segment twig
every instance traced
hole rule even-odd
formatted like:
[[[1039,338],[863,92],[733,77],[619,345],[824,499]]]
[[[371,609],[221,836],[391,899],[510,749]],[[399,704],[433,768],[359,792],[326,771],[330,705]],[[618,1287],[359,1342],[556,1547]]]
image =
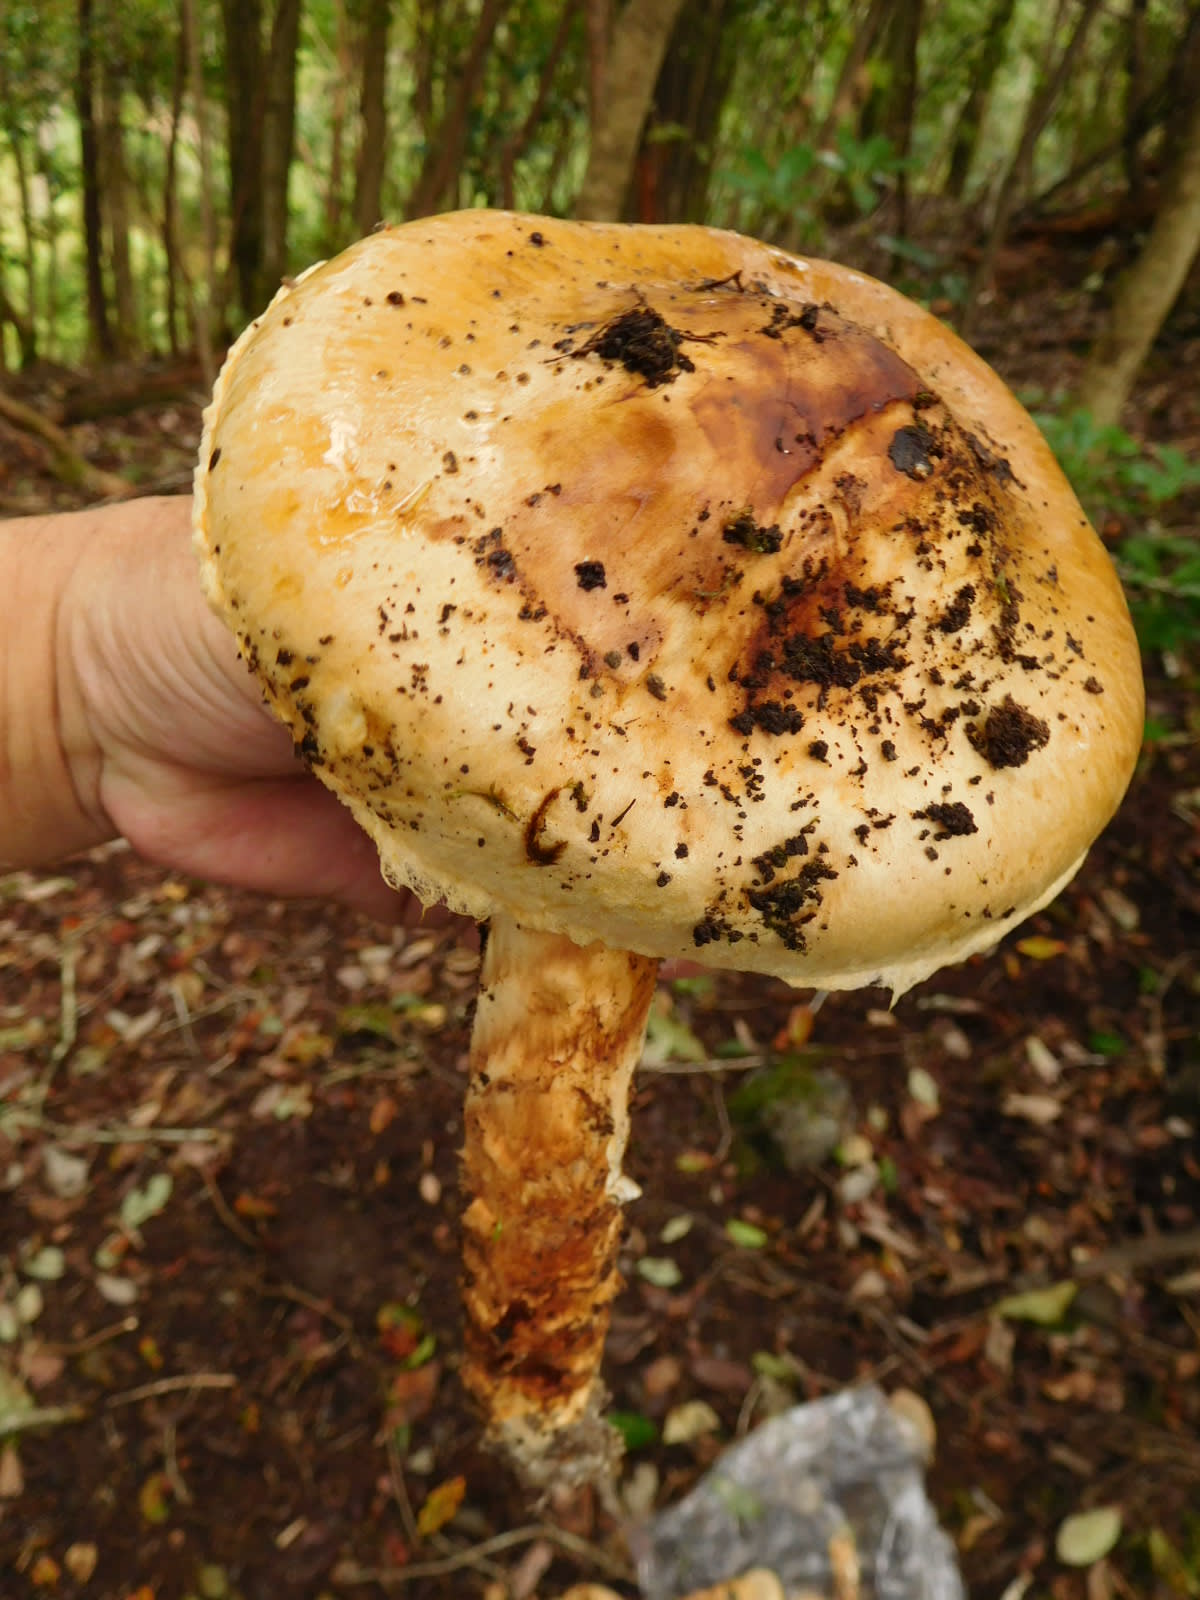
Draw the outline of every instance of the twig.
[[[394,1429],[388,1429],[386,1447],[391,1481],[395,1498],[409,1545],[415,1548],[420,1542],[420,1536],[404,1476],[403,1465],[396,1443]]]
[[[35,1128],[52,1134],[65,1143],[112,1145],[130,1143],[217,1143],[229,1136],[217,1129],[202,1127],[138,1127],[126,1124],[112,1124],[102,1128],[81,1124],[65,1124],[14,1108],[10,1118],[16,1125]]]
[[[719,1165],[726,1158],[733,1141],[733,1130],[720,1081],[714,1076],[709,1080],[712,1097],[720,1131],[720,1138],[712,1157],[713,1163]]]
[[[1087,1259],[1073,1264],[1069,1276],[1074,1279],[1091,1279],[1142,1267],[1155,1265],[1193,1255],[1200,1256],[1200,1227],[1173,1234],[1155,1234],[1122,1243]]]
[[[36,1408],[21,1412],[0,1413],[0,1438],[17,1433],[82,1421],[89,1415],[83,1406],[69,1405],[68,1406]]]
[[[687,1075],[710,1074],[726,1071],[747,1071],[763,1066],[768,1058],[760,1053],[726,1058],[709,1057],[698,1061],[670,1061],[659,1063],[644,1061],[639,1063],[638,1072],[659,1075]]]
[[[55,1070],[72,1050],[76,1041],[78,1020],[76,974],[79,952],[77,941],[70,940],[63,947],[60,964],[60,1019],[59,1038],[50,1055],[50,1066],[43,1082],[47,1085]]]
[[[230,1373],[208,1373],[200,1372],[166,1377],[109,1397],[105,1403],[106,1409],[114,1409],[173,1393],[200,1390],[223,1390],[236,1387],[238,1381],[235,1375]]]
[[[250,1230],[246,1229],[226,1202],[217,1182],[206,1169],[200,1168],[200,1174],[207,1193],[220,1221],[237,1239],[248,1247],[257,1251],[261,1249],[261,1242]]]
[[[336,1569],[335,1581],[349,1587],[374,1584],[384,1587],[399,1586],[427,1577],[439,1577],[479,1565],[486,1558],[540,1539],[555,1545],[567,1553],[589,1562],[610,1576],[623,1581],[631,1581],[633,1574],[628,1564],[587,1540],[551,1525],[530,1525],[497,1535],[474,1546],[437,1560],[411,1564],[402,1568],[364,1568],[347,1564]]]
[[[176,1430],[173,1422],[168,1422],[164,1428],[163,1445],[164,1473],[177,1500],[184,1506],[193,1504],[193,1498],[179,1468],[176,1452]]]
[[[74,1357],[85,1353],[103,1344],[136,1330],[139,1326],[139,1318],[131,1314],[118,1323],[108,1326],[74,1343],[49,1343],[45,1347],[49,1352],[67,1357]]]
[[[273,1286],[261,1286],[260,1291],[265,1297],[286,1300],[299,1305],[334,1324],[344,1335],[347,1347],[356,1360],[363,1360],[366,1353],[354,1330],[352,1320],[329,1304],[291,1284]]]

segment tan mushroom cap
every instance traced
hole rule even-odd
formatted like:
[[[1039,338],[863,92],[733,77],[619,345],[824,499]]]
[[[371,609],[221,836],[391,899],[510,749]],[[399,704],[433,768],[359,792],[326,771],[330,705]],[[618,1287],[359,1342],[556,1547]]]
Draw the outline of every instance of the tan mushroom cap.
[[[196,488],[196,530],[206,586],[306,758],[375,839],[388,878],[481,919],[500,906],[526,926],[655,956],[690,956],[833,988],[879,981],[899,990],[994,941],[1066,882],[1121,798],[1140,744],[1143,704],[1136,643],[1113,567],[1033,423],[994,373],[936,319],[872,279],[711,229],[578,224],[474,210],[377,232],[284,290],[230,352],[209,412]]]

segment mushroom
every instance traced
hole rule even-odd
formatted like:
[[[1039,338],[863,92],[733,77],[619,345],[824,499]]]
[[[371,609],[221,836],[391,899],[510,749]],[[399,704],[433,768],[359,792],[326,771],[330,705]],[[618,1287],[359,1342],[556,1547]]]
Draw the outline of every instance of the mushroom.
[[[368,830],[388,880],[488,924],[464,1118],[466,1379],[497,1442],[533,1484],[604,1476],[614,1457],[598,1372],[616,1271],[629,1093],[660,958],[691,957],[831,989],[882,984],[897,992],[993,943],[1063,887],[1120,800],[1140,745],[1143,703],[1136,642],[1112,565],[1031,420],[992,371],[931,315],[864,275],[705,228],[581,224],[475,210],[381,230],[287,286],[233,347],[206,412],[194,525],[205,587],[303,758]]]

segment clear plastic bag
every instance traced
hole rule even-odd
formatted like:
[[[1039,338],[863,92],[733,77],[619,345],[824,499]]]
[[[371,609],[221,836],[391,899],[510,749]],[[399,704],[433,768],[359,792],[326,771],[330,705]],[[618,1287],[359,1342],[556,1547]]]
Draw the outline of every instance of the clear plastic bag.
[[[843,1600],[966,1600],[951,1541],[941,1530],[924,1488],[923,1449],[914,1429],[893,1412],[881,1390],[867,1385],[781,1413],[728,1450],[685,1500],[651,1520],[632,1538],[644,1600],[674,1600],[757,1567],[777,1574],[786,1592]]]

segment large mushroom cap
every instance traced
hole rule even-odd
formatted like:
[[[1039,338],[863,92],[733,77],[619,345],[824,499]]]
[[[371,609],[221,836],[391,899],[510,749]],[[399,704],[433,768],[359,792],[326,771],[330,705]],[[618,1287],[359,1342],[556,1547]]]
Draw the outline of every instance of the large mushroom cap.
[[[475,210],[377,232],[283,291],[231,351],[209,412],[195,500],[205,582],[305,757],[376,840],[388,878],[478,918],[502,905],[523,925],[653,956],[693,956],[832,988],[879,981],[900,989],[986,945],[1062,886],[1121,798],[1140,742],[1143,700],[1135,639],[1111,564],[1032,422],[997,377],[934,318],[870,278],[710,229],[577,224]]]

